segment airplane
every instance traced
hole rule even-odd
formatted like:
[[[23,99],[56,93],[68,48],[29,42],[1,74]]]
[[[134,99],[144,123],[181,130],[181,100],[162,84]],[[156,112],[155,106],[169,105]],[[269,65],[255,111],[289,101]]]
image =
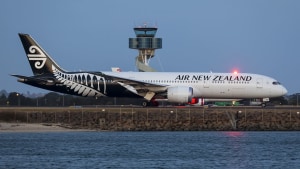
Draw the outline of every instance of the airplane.
[[[242,99],[259,98],[268,100],[268,98],[284,96],[287,92],[287,89],[273,78],[263,75],[247,73],[239,73],[185,72],[139,72],[99,71],[69,72],[60,67],[30,35],[19,33],[19,36],[22,43],[34,76],[26,76],[13,74],[20,82],[40,88],[56,92],[87,97],[130,97],[143,98],[142,106],[157,105],[157,100],[164,100],[168,102],[180,104],[204,104],[205,99],[211,100],[216,99]]]

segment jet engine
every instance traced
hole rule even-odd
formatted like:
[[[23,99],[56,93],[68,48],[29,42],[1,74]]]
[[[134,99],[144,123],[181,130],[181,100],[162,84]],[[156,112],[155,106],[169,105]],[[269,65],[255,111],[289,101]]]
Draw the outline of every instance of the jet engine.
[[[167,90],[167,97],[169,102],[182,103],[188,103],[192,101],[193,95],[193,89],[192,87],[184,86],[178,86],[174,87],[169,87]]]

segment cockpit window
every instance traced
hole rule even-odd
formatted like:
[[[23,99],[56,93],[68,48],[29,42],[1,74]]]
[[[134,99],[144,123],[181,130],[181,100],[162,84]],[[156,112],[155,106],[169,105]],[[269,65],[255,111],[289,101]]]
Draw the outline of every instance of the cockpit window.
[[[275,81],[271,83],[274,85],[280,85],[280,82]]]

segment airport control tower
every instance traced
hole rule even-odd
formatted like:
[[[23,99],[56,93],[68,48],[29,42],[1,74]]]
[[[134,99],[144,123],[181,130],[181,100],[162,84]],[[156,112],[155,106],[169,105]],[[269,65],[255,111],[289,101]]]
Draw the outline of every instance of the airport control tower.
[[[129,48],[132,49],[136,49],[139,51],[139,55],[136,58],[136,65],[139,71],[142,72],[156,72],[156,70],[149,66],[149,62],[152,57],[154,57],[155,51],[155,49],[161,49],[162,47],[162,39],[160,38],[154,38],[157,31],[157,28],[153,27],[147,27],[147,25],[142,26],[144,27],[136,27],[135,26],[134,31],[136,35],[136,38],[129,38]]]

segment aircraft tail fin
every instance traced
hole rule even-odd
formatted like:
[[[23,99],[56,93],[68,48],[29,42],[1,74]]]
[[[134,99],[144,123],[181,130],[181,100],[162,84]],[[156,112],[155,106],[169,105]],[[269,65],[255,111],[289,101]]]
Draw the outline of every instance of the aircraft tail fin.
[[[26,34],[19,33],[19,36],[22,43],[29,62],[33,73],[34,75],[38,75],[50,73],[53,73],[53,69],[57,69],[61,71],[61,72],[65,72],[64,70],[60,68],[58,64],[56,64],[54,60],[43,50],[40,46],[30,35]]]

